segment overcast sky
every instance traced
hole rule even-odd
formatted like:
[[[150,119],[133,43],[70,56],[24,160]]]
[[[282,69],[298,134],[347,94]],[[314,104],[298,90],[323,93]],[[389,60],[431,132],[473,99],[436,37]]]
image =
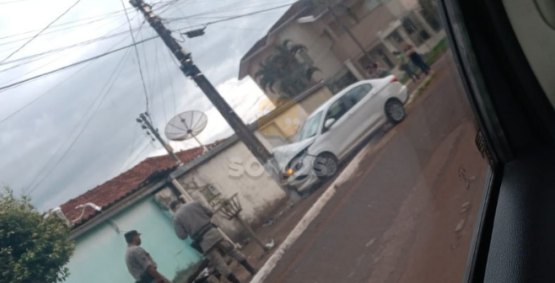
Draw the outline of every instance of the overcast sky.
[[[139,74],[135,50],[129,49],[0,92],[0,185],[9,186],[18,193],[30,192],[35,204],[41,209],[54,207],[114,177],[148,157],[165,153],[157,143],[151,143],[135,121],[135,117],[146,110],[146,101]],[[122,3],[117,0],[82,0],[73,9],[20,51],[0,65],[0,87],[38,75],[108,51],[132,43],[129,33],[43,56],[34,61],[17,59],[104,36],[128,31],[126,16],[122,11]],[[256,104],[264,97],[261,91],[251,79],[237,80],[240,58],[268,29],[287,8],[267,12],[207,26],[205,36],[187,40],[183,45],[192,51],[195,62],[242,118],[247,122],[255,120]],[[157,39],[140,45],[138,49],[149,99],[149,109],[155,125],[162,132],[167,121],[176,114],[188,110],[205,111],[209,120],[207,128],[199,137],[202,142],[207,143],[233,134],[224,120],[191,80],[184,78],[161,40]],[[77,0],[58,0],[54,1],[24,0],[7,4],[13,0],[0,0],[0,62],[73,4]],[[166,7],[168,0],[154,5],[154,11],[168,20],[187,16],[187,20],[171,21],[166,25],[173,30],[291,3],[294,0],[178,0]],[[155,35],[153,31],[146,23],[141,30],[134,32],[136,41]],[[143,19],[134,9],[128,9],[133,28],[140,27]],[[171,144],[177,149],[195,146],[193,142]],[[19,112],[12,114],[33,101],[34,102]],[[131,7],[125,0],[125,7]]]

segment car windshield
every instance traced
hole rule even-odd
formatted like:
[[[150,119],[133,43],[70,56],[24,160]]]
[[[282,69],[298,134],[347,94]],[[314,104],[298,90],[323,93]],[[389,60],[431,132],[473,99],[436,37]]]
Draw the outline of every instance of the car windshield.
[[[318,130],[320,120],[323,112],[322,111],[309,118],[300,129],[297,141],[301,141],[312,137],[316,135]]]

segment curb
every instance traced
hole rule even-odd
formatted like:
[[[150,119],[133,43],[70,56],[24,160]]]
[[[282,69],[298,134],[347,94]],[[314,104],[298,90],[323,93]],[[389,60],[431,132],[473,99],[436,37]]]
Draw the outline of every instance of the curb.
[[[286,252],[300,237],[317,216],[318,216],[326,204],[330,201],[337,191],[337,187],[347,181],[348,177],[356,173],[361,159],[365,157],[369,150],[372,150],[372,146],[368,145],[359,151],[355,157],[351,161],[342,172],[318,199],[301,219],[299,222],[264,265],[253,278],[249,283],[262,283],[268,276],[276,266]]]

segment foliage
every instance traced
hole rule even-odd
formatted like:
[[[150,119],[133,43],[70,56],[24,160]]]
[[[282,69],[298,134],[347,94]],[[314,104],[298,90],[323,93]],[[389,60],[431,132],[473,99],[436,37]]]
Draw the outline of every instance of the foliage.
[[[58,217],[44,217],[31,205],[29,197],[24,196],[17,200],[10,189],[6,188],[3,194],[0,193],[0,282],[45,283],[64,282],[70,272],[65,267],[74,249],[74,244],[68,240],[69,229]]]
[[[304,45],[291,43],[289,40],[285,40],[281,45],[275,45],[274,47],[277,53],[269,56],[260,63],[260,68],[255,74],[255,79],[257,79],[264,90],[276,91],[275,87],[277,87],[277,91],[292,98],[299,94],[310,86],[312,77],[319,69],[315,67],[310,63],[297,60],[296,55],[301,52],[305,52],[307,49]]]
[[[431,65],[432,64],[449,48],[449,46],[446,38],[444,38],[436,45],[428,55],[426,59],[426,63]]]

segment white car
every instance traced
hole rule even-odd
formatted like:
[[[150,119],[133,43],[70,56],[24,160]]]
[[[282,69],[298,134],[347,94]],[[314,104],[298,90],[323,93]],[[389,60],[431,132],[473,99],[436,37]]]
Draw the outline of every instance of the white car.
[[[349,86],[328,100],[311,114],[300,129],[296,143],[274,148],[274,155],[282,171],[282,184],[294,188],[300,192],[305,191],[320,179],[325,179],[331,177],[337,172],[339,163],[367,137],[388,122],[394,124],[400,123],[405,117],[404,105],[408,99],[407,88],[392,75],[385,78],[361,81]]]

